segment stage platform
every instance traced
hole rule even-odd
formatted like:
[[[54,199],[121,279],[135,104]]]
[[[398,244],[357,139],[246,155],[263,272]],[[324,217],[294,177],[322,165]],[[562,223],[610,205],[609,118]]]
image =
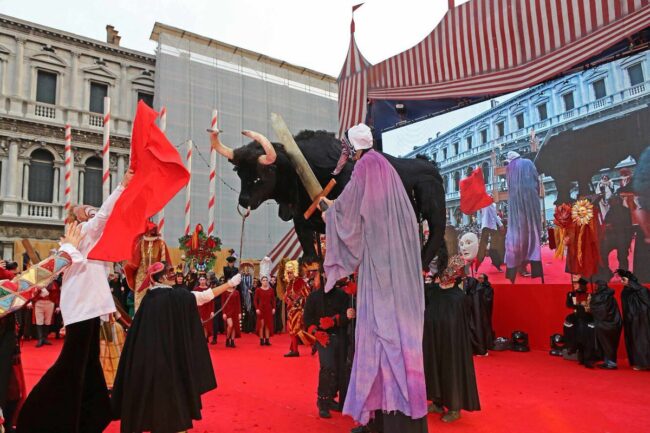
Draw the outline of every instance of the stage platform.
[[[545,351],[533,351],[528,353],[492,352],[486,357],[475,357],[482,411],[462,414],[461,421],[448,425],[440,422],[436,416],[429,415],[429,432],[483,433],[492,432],[579,433],[612,432],[640,433],[648,431],[650,420],[646,403],[650,388],[650,372],[634,372],[624,363],[618,371],[589,370],[572,362],[549,356]],[[196,422],[192,433],[347,433],[354,423],[348,418],[335,413],[331,420],[319,419],[315,405],[318,362],[317,357],[309,356],[307,348],[301,347],[302,357],[289,359],[282,356],[287,350],[289,341],[286,335],[273,337],[271,347],[260,347],[258,338],[245,334],[235,349],[225,349],[222,338],[219,345],[210,348],[219,388],[203,396],[203,420]],[[61,341],[56,341],[53,346],[36,349],[33,342],[23,343],[23,360],[27,383],[30,389],[55,359],[61,347]],[[105,432],[119,433],[119,423],[113,423]]]

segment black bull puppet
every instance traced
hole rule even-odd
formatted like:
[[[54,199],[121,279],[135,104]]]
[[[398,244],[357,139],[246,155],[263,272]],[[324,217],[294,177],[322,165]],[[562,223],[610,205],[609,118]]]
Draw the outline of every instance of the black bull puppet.
[[[308,256],[315,256],[314,233],[325,233],[325,225],[318,211],[307,220],[302,216],[312,202],[301,182],[282,144],[272,143],[262,135],[247,130],[243,134],[255,140],[234,150],[221,143],[218,133],[211,133],[211,145],[233,164],[241,182],[239,205],[245,208],[256,209],[267,200],[275,200],[279,205],[279,217],[285,221],[292,220],[304,254]],[[409,195],[419,221],[426,220],[431,234],[423,246],[421,254],[423,268],[427,268],[436,256],[438,268],[446,266],[447,256],[444,240],[444,233],[446,222],[445,195],[442,178],[434,164],[424,159],[405,159],[384,155],[397,171]],[[341,153],[341,143],[330,133],[323,131],[303,131],[296,136],[295,140],[323,188],[331,179]],[[339,174],[334,177],[338,183],[328,198],[336,199],[350,179],[354,165],[349,160]]]

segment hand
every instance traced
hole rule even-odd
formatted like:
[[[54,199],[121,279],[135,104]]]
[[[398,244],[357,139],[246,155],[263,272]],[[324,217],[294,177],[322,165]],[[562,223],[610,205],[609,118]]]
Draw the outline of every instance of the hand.
[[[60,307],[56,307],[55,309],[55,313],[57,314],[60,313],[61,309],[60,311]]]
[[[6,269],[6,261],[4,260],[0,260],[0,269]]]
[[[65,233],[61,240],[61,244],[68,243],[77,248],[79,247],[80,243],[84,238],[86,234],[82,234],[82,226],[77,221],[67,225],[65,229]]]
[[[225,322],[227,319],[227,315],[225,314],[223,314],[222,317]]]
[[[49,291],[45,288],[42,288],[40,292],[40,295],[43,297],[47,297],[49,295]]]
[[[31,310],[32,308],[33,310],[33,305],[32,303],[28,303],[26,306],[26,308]]]
[[[255,310],[257,315],[260,315],[261,313],[262,312],[258,309]]]
[[[355,319],[356,317],[356,312],[354,308],[348,308],[346,312],[347,318],[350,319]]]
[[[275,314],[275,311],[277,310],[273,309],[272,310],[272,314]]]
[[[129,168],[126,173],[125,173],[123,178],[121,184],[124,188],[128,187],[128,185],[132,179],[134,175],[134,170],[130,168]]]
[[[234,287],[238,286],[241,282],[242,277],[241,274],[236,274],[238,275],[233,276],[228,282],[229,285],[234,288]]]
[[[240,313],[238,316],[239,321],[240,319],[241,321],[242,316]]]
[[[326,204],[328,208],[333,206],[334,201],[329,199],[325,197],[321,197],[320,202]]]

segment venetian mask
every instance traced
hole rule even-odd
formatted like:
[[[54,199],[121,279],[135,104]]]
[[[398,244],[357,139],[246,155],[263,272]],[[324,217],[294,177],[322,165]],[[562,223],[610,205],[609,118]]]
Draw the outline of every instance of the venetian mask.
[[[470,232],[464,234],[459,241],[459,250],[462,256],[465,261],[471,261],[475,259],[478,253],[479,243],[478,236],[474,233]]]

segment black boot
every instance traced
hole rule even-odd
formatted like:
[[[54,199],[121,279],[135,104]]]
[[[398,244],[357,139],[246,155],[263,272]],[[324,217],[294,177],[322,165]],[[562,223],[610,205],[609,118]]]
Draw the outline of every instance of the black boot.
[[[226,347],[228,347],[229,349],[230,345],[230,338],[227,338],[226,341]]]
[[[263,343],[267,346],[271,346],[270,340],[269,338],[265,338],[265,343]]]
[[[265,340],[264,338],[260,338],[260,346],[264,346],[265,344]]]
[[[45,345],[51,345],[52,343],[47,339],[49,332],[49,325],[42,325],[43,343]]]
[[[330,413],[329,403],[329,399],[328,398],[318,397],[317,401],[317,405],[319,412],[319,417],[322,418],[330,418],[332,417]]]
[[[36,347],[38,348],[42,347],[44,343],[43,340],[43,333],[42,326],[40,325],[35,325],[38,338],[38,343],[37,341]]]
[[[236,347],[234,338],[231,338],[231,348],[235,348]]]

